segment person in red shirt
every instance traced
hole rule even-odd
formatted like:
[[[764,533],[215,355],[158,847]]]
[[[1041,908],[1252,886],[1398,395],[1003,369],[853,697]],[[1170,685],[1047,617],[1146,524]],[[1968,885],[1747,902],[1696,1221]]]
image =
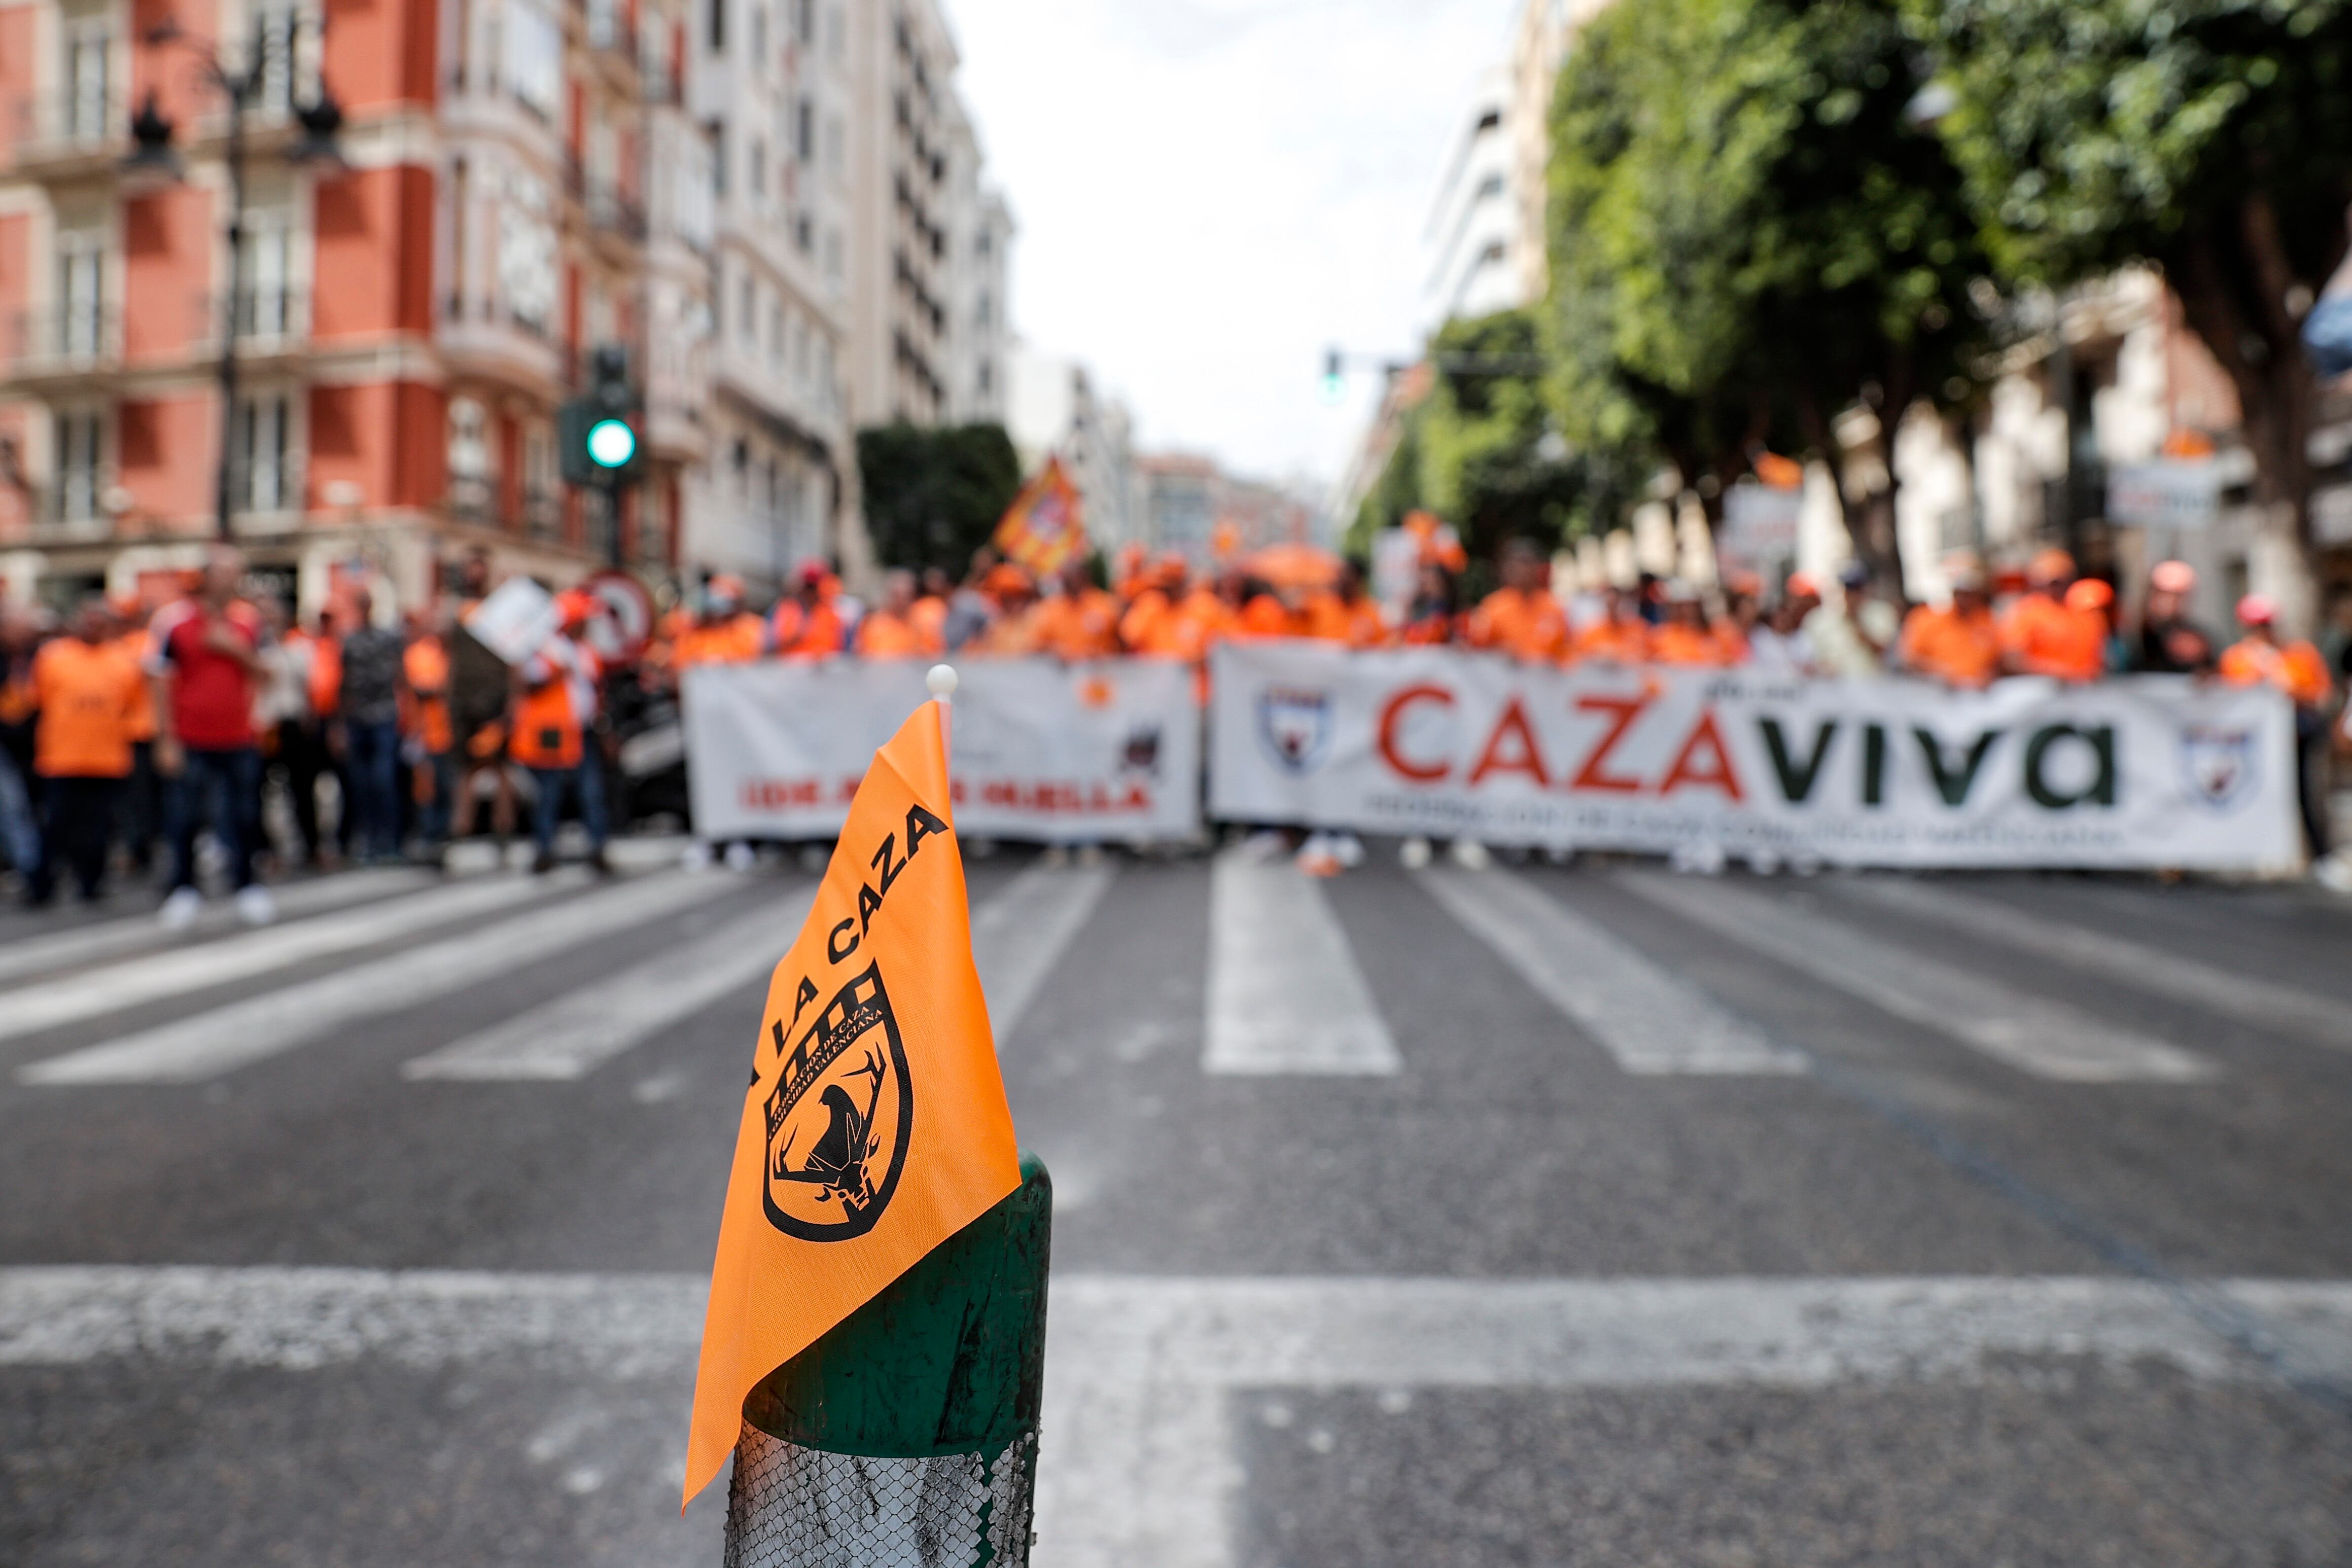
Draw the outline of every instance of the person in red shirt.
[[[103,597],[92,594],[79,605],[69,635],[47,642],[32,660],[32,685],[39,706],[34,768],[43,786],[43,851],[27,889],[27,903],[39,906],[53,899],[60,870],[70,868],[83,900],[95,901],[101,894],[117,793],[131,768],[131,736],[145,685],[137,661],[110,638],[110,618]]]
[[[242,556],[225,545],[208,552],[196,593],[160,611],[151,624],[145,670],[152,685],[158,728],[155,755],[158,770],[167,781],[167,833],[172,855],[167,894],[160,915],[167,927],[183,928],[194,919],[203,902],[195,880],[195,838],[207,824],[226,856],[240,918],[253,925],[275,919],[274,900],[254,879],[253,858],[258,834],[250,804],[257,798],[260,764],[253,722],[257,679],[261,674],[259,616],[236,595],[245,569]]]

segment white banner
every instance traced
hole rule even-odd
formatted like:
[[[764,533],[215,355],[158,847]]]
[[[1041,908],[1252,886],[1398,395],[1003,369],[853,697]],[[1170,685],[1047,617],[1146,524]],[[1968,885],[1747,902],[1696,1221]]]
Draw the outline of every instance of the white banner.
[[[950,719],[951,773],[959,832],[1066,842],[1186,838],[1198,832],[1199,722],[1189,667],[1161,660],[1118,660],[1075,665],[1044,658],[962,662]],[[706,839],[823,837],[836,833],[875,752],[927,695],[922,662],[838,660],[700,666],[686,673],[683,688],[688,762],[696,832]]]
[[[1853,865],[2282,868],[2298,861],[2292,710],[2276,692],[2196,685],[2185,677],[2129,677],[2082,687],[2023,678],[1970,694],[1909,680],[1780,681],[1729,673],[1580,666],[1566,672],[1458,650],[1418,649],[1353,654],[1305,642],[1223,644],[1215,653],[1210,740],[1212,818],[1477,839],[1492,844],[1665,852],[1710,844],[1734,855],[1763,851]]]

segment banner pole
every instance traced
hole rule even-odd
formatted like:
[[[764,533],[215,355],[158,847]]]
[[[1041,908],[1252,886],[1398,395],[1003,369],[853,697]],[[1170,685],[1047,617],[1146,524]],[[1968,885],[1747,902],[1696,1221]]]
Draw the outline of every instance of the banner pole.
[[[942,662],[931,667],[927,674],[925,685],[940,709],[942,748],[951,761],[951,747],[950,743],[950,724],[951,714],[952,696],[960,684],[959,673],[950,665]]]

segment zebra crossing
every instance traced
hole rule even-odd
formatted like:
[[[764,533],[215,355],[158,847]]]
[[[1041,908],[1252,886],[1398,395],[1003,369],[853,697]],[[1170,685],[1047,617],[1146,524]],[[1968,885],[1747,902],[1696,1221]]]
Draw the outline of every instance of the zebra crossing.
[[[633,936],[653,948],[597,977],[488,1020],[474,1018],[414,1040],[398,1076],[416,1083],[578,1082],[709,1008],[753,1003],[814,896],[810,878],[778,879],[739,908],[725,905],[752,884],[733,876],[664,870],[592,888],[578,872],[535,879],[504,873],[442,884],[408,873],[359,873],[289,889],[281,925],[171,944],[136,919],[37,936],[0,948],[0,1042],[126,1016],[122,1032],[16,1062],[16,1082],[37,1089],[205,1082],[331,1040],[341,1030],[543,965],[585,945]],[[2352,1048],[2352,1009],[2319,993],[2222,969],[1985,896],[1916,880],[1832,879],[1827,898],[1750,883],[1629,871],[1592,879],[1692,928],[2031,1078],[2074,1084],[2207,1084],[2221,1064],[2191,1045],[1985,976],[1964,955],[1887,930],[1875,911],[2060,966],[2097,988],[2126,987],[2336,1050]],[[1559,1019],[1560,1051],[1596,1053],[1630,1077],[1791,1077],[1809,1071],[1808,1044],[1752,1017],[1536,873],[1433,867],[1409,874],[1426,915],[1471,936]],[[1377,963],[1349,934],[1335,885],[1233,850],[1192,866],[1151,872],[1205,881],[1204,989],[1197,1064],[1209,1077],[1391,1078],[1410,1069],[1414,1053],[1366,978]],[[1040,864],[977,883],[972,939],[1000,1050],[1015,1049],[1035,1004],[1058,985],[1085,983],[1069,960],[1083,942],[1165,940],[1104,921],[1121,868]],[[185,1003],[180,1016],[154,1021],[158,1003]]]

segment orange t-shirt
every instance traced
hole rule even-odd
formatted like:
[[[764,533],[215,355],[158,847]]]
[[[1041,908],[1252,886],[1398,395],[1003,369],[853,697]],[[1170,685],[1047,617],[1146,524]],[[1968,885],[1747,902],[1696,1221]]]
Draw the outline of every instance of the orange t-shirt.
[[[1294,635],[1296,627],[1290,610],[1273,594],[1259,594],[1252,597],[1244,607],[1234,629],[1240,635],[1252,638],[1280,638]]]
[[[920,628],[914,623],[912,616],[902,618],[887,610],[870,611],[860,622],[854,641],[855,653],[864,657],[881,659],[911,658],[939,652],[935,645],[928,645]]]
[[[1100,589],[1088,588],[1075,594],[1066,593],[1040,601],[1036,611],[1039,638],[1044,649],[1066,661],[1078,662],[1113,656],[1118,650],[1120,607],[1116,598]]]
[[[1989,685],[2000,671],[2001,639],[1990,612],[1969,617],[1954,607],[1921,605],[1911,611],[1903,623],[1897,648],[1904,665],[1916,673],[1965,687],[1980,688]]]
[[[1469,639],[1475,647],[1502,650],[1523,661],[1560,662],[1568,657],[1571,642],[1568,619],[1557,598],[1545,590],[1524,591],[1505,587],[1491,592],[1469,616]]]
[[[446,694],[449,673],[449,659],[437,636],[427,633],[410,643],[404,653],[403,664],[407,689],[403,697],[410,707],[411,729],[430,754],[447,752],[454,744],[453,724]]]
[[[2268,684],[2277,686],[2301,706],[2315,707],[2326,704],[2333,685],[2322,656],[2311,643],[2300,640],[2275,645],[2247,637],[2223,652],[2217,669],[2221,680],[2236,685]]]
[[[1670,622],[1657,627],[1649,638],[1650,658],[1659,664],[1697,668],[1720,667],[1726,663],[1723,645],[1708,629]]]
[[[824,656],[843,653],[846,640],[841,617],[831,602],[822,601],[812,609],[795,599],[784,599],[776,606],[771,622],[776,651],[784,655]]]
[[[43,645],[32,662],[31,686],[40,708],[35,737],[35,770],[42,778],[123,778],[131,769],[131,719],[145,681],[138,661],[114,643],[89,643],[77,637],[59,637]]]
[[[740,612],[713,624],[689,623],[677,632],[671,655],[672,667],[680,671],[702,664],[747,663],[759,658],[764,641],[764,627],[757,616]]]
[[[1369,598],[1349,602],[1334,592],[1323,591],[1310,595],[1304,607],[1305,637],[1334,643],[1355,648],[1381,647],[1388,639],[1388,629],[1379,605]]]
[[[2107,631],[2104,617],[2095,612],[2074,611],[2044,593],[2029,593],[2010,606],[1998,623],[2001,649],[2011,656],[2021,672],[2080,681],[2094,680],[2105,673]]]
[[[310,647],[310,665],[308,691],[313,715],[320,719],[331,716],[339,710],[341,682],[341,651],[339,638],[316,634],[303,634]]]
[[[1645,664],[1651,658],[1652,631],[1647,623],[1638,619],[1622,623],[1613,618],[1605,618],[1585,628],[1574,640],[1573,653],[1576,659],[1627,664]]]
[[[940,596],[929,595],[917,600],[908,613],[908,622],[916,632],[923,648],[934,656],[946,652],[944,636],[949,609],[948,601]]]

